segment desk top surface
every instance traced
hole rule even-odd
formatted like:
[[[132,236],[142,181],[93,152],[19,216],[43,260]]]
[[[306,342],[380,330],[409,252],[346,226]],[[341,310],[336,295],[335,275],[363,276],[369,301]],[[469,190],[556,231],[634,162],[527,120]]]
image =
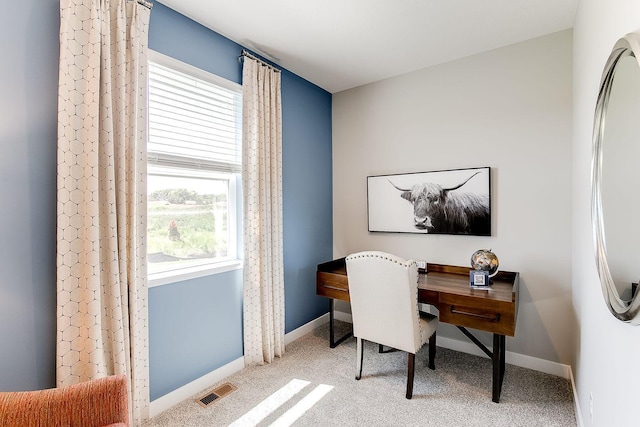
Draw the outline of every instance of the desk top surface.
[[[519,285],[519,272],[499,271],[497,275],[492,278],[488,289],[474,289],[469,286],[469,273],[472,268],[437,264],[427,264],[426,270],[420,272],[418,285],[419,289],[484,299],[508,302],[516,302]],[[346,263],[344,257],[318,265],[318,271],[346,276]]]

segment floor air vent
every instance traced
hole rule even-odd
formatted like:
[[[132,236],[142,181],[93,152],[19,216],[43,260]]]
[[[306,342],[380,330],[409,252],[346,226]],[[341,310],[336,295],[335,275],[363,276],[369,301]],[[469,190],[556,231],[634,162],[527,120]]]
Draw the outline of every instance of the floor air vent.
[[[221,398],[231,393],[237,389],[235,386],[230,383],[225,383],[215,388],[212,392],[211,392],[200,398],[196,400],[201,406],[205,407],[209,406]]]

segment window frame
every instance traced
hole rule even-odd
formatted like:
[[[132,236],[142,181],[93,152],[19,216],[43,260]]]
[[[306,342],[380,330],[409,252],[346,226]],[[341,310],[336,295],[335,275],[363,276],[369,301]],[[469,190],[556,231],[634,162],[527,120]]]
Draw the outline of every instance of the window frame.
[[[176,270],[152,273],[148,273],[148,288],[227,272],[241,269],[243,265],[241,257],[241,218],[239,214],[241,210],[241,173],[219,173],[228,177],[228,199],[229,235],[234,241],[229,243],[231,253],[235,252],[235,257],[232,255],[224,260],[191,267],[187,267]],[[155,51],[148,49],[148,62],[153,62],[158,64],[192,76],[207,82],[238,93],[242,96],[242,86],[219,76]],[[182,169],[177,165],[176,169],[190,170],[185,164]],[[147,168],[151,167],[147,159]],[[195,172],[197,168],[191,168]]]

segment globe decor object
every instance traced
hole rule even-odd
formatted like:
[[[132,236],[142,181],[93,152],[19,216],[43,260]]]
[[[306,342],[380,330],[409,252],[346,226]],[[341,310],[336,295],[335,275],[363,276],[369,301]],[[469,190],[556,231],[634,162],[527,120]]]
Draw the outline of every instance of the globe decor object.
[[[493,277],[497,274],[499,266],[499,261],[496,255],[489,249],[480,249],[473,253],[471,257],[471,265],[474,270],[479,271],[484,271],[488,272],[489,277]]]

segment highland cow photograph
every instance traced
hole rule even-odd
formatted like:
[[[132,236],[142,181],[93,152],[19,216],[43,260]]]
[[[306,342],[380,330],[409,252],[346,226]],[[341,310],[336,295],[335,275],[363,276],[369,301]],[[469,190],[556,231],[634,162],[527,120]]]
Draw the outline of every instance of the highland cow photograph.
[[[367,177],[368,229],[372,232],[386,232],[491,236],[491,192],[490,167],[474,168],[373,176]]]

